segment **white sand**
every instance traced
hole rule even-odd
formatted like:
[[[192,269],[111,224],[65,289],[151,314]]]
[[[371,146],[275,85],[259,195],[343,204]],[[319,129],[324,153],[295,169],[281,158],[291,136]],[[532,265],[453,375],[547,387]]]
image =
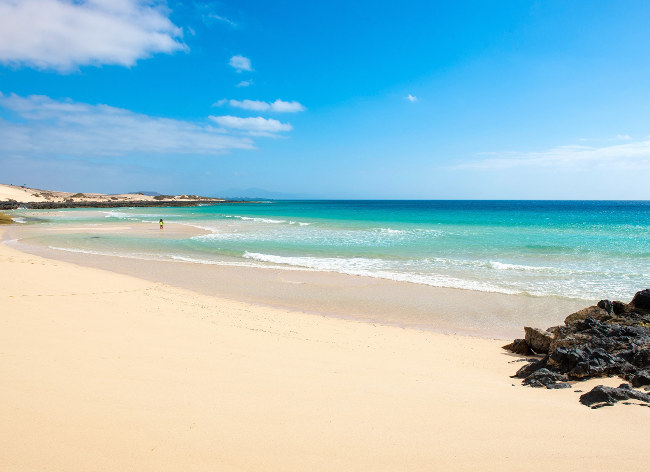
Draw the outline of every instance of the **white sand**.
[[[376,471],[487,470],[647,470],[650,409],[633,405],[591,410],[578,403],[579,392],[524,388],[508,377],[521,365],[499,348],[503,341],[459,337],[323,317],[224,300],[125,276],[24,254],[0,244],[0,469],[4,471]],[[576,386],[586,391],[598,383],[618,385],[618,378]]]

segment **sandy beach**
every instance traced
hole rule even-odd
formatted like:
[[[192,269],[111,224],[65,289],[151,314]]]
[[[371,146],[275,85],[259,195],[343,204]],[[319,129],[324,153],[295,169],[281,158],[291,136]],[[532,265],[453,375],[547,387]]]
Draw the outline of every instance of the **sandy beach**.
[[[227,300],[132,277],[26,254],[0,243],[0,297],[2,301],[0,373],[2,377],[0,444],[0,462],[6,471],[169,470],[297,471],[308,470],[518,470],[529,467],[563,470],[646,470],[648,457],[646,438],[650,428],[650,409],[628,404],[593,411],[579,404],[577,389],[586,391],[597,384],[619,385],[620,379],[593,380],[562,391],[525,388],[509,377],[519,367],[518,357],[501,350],[502,341],[449,335],[321,316]]]
[[[528,1],[454,2],[318,2],[118,0],[0,0],[0,472],[521,472],[646,472],[650,467],[650,265],[649,2]]]

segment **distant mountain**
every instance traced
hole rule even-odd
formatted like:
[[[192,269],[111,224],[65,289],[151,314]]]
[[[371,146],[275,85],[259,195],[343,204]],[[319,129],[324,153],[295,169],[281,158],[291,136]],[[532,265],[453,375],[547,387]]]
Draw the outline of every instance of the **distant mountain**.
[[[258,200],[262,199],[285,200],[300,200],[317,199],[314,195],[283,193],[281,192],[271,191],[259,188],[248,188],[244,189],[229,189],[219,193],[219,198],[224,198],[232,200]]]

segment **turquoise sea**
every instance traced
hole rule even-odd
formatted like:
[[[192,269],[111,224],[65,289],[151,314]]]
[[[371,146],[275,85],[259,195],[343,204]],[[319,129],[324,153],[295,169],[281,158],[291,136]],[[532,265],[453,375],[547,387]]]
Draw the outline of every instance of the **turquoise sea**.
[[[207,230],[209,234],[180,238],[114,233],[104,235],[43,233],[37,242],[59,250],[147,259],[159,259],[203,264],[260,266],[294,270],[328,271],[421,284],[511,294],[551,295],[591,300],[605,297],[627,300],[638,290],[650,286],[650,202],[605,201],[274,201],[261,203],[231,204],[184,208],[131,208],[86,210],[17,211],[18,220],[30,223],[30,216],[38,212],[39,224],[48,226],[74,223],[95,224],[123,224],[127,222],[144,222],[154,226],[161,217],[169,224],[183,224]]]

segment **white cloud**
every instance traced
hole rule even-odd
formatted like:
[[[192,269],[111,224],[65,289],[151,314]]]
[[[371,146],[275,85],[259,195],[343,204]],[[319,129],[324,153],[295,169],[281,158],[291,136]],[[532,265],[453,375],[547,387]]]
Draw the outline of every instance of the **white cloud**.
[[[244,118],[227,115],[225,116],[210,116],[209,118],[223,127],[248,132],[255,134],[269,135],[284,131],[289,131],[293,129],[289,123],[283,123],[277,120],[260,117],[256,117]]]
[[[106,64],[132,66],[138,60],[159,53],[171,53],[188,48],[181,42],[182,30],[169,20],[168,11],[160,1],[154,0],[0,0],[0,63],[61,71],[70,71],[81,65],[97,65]]]
[[[235,85],[239,88],[246,87],[247,87],[254,84],[253,80],[252,79],[250,80],[246,80],[242,81]]]
[[[270,104],[270,110],[276,112],[298,112],[303,111],[306,109],[303,105],[296,101],[289,102],[278,99]]]
[[[617,136],[616,134],[616,139],[619,140],[629,140],[633,138],[630,135],[626,134],[618,134]]]
[[[255,100],[250,100],[246,99],[241,101],[237,100],[233,100],[221,99],[213,105],[218,106],[223,106],[227,105],[234,108],[239,108],[254,111],[262,112],[266,111],[275,112],[298,112],[306,110],[306,109],[303,105],[296,101],[289,102],[278,99],[273,102],[267,102]]]
[[[253,71],[250,59],[246,57],[240,55],[236,55],[231,57],[229,61],[229,65],[234,68],[237,72],[248,71]]]
[[[0,118],[0,154],[7,156],[40,157],[75,156],[90,157],[113,156],[198,155],[218,155],[234,149],[253,149],[255,144],[249,137],[233,136],[207,123],[197,123],[139,114],[128,110],[104,105],[93,105],[65,100],[55,100],[46,96],[30,96],[4,95],[0,93],[0,108],[5,119]]]
[[[487,169],[527,167],[584,168],[589,168],[597,166],[605,166],[612,169],[617,168],[628,168],[641,169],[650,168],[650,140],[598,147],[578,145],[568,145],[537,152],[519,152],[485,153],[479,158],[460,164],[457,168],[476,168]]]
[[[407,100],[412,103],[419,101],[417,100],[419,99],[415,96],[411,94],[409,94],[404,98]]]

